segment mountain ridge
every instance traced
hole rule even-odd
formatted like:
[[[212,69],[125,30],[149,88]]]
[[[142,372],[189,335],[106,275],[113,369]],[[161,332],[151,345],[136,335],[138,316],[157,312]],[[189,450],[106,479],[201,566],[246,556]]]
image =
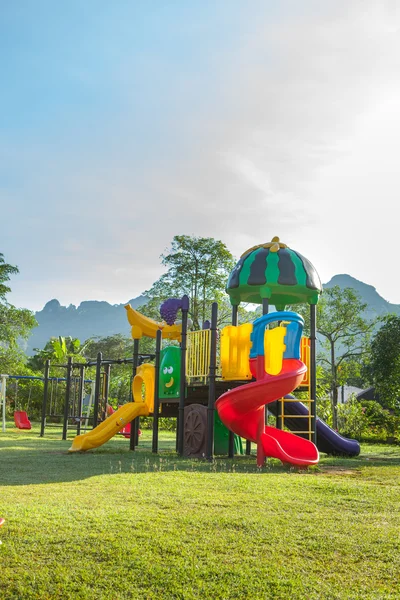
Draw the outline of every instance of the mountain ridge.
[[[34,313],[39,325],[33,331],[25,350],[28,355],[32,355],[36,348],[42,349],[50,338],[56,336],[71,336],[84,341],[92,337],[105,337],[117,334],[122,334],[128,337],[130,330],[124,306],[129,303],[135,308],[146,303],[147,298],[143,295],[121,304],[111,304],[105,301],[86,300],[77,305],[62,306],[57,299],[48,300],[42,310]],[[363,282],[347,274],[339,274],[332,277],[322,288],[330,288],[336,285],[343,289],[347,287],[353,288],[360,296],[362,301],[367,304],[365,317],[371,319],[377,316],[392,313],[400,315],[400,305],[392,304],[384,299],[372,285]]]
[[[332,277],[329,282],[323,284],[323,288],[330,288],[337,285],[342,289],[349,287],[355,290],[360,296],[362,301],[367,304],[365,315],[368,318],[372,318],[386,314],[392,313],[400,315],[400,305],[396,304],[393,304],[386,300],[379,294],[374,286],[365,283],[347,274],[339,274]]]
[[[27,342],[25,351],[28,355],[32,355],[36,349],[42,349],[51,337],[55,337],[60,335],[65,337],[70,336],[84,341],[92,337],[105,337],[120,333],[129,336],[129,324],[126,317],[125,305],[129,303],[134,309],[146,303],[147,298],[142,295],[120,304],[111,304],[105,301],[99,301],[93,300],[83,301],[78,305],[63,306],[57,299],[49,300],[41,311],[37,311],[35,315],[38,325],[33,331]]]

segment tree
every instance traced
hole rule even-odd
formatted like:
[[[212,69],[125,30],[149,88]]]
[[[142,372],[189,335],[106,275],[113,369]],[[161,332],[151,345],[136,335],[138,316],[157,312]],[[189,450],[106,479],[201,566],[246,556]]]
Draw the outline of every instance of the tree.
[[[325,290],[317,307],[317,333],[323,337],[322,344],[323,351],[318,357],[318,362],[325,367],[324,372],[330,386],[333,418],[333,427],[337,428],[338,387],[346,382],[350,376],[355,377],[360,370],[362,359],[367,353],[370,333],[375,324],[374,320],[369,323],[362,315],[367,305],[361,302],[359,295],[351,288],[341,289],[338,285]]]
[[[85,351],[92,340],[89,340],[83,344],[76,338],[59,336],[50,338],[50,339],[42,350],[34,348],[37,353],[28,361],[31,368],[43,371],[45,363],[47,359],[54,361],[65,363],[67,362],[68,357],[73,357],[75,363],[79,363],[85,362]]]
[[[190,300],[189,316],[192,321],[194,330],[200,329],[204,321],[210,318],[210,305],[217,300],[221,305],[225,296],[225,288],[229,274],[235,264],[234,258],[223,242],[212,238],[194,237],[183,235],[178,235],[173,238],[170,250],[165,254],[161,255],[162,263],[167,268],[167,272],[162,275],[145,294],[149,297],[149,302],[144,310],[148,316],[155,317],[155,309],[166,299],[170,297],[180,297],[186,293]]]
[[[17,267],[5,263],[4,256],[0,252],[0,344],[5,351],[10,348],[15,349],[20,339],[26,339],[29,335],[31,329],[37,325],[37,323],[32,312],[26,309],[19,309],[7,302],[6,296],[11,290],[7,283],[10,279],[10,276],[19,272]],[[0,363],[0,370],[3,370]]]
[[[10,265],[5,262],[4,255],[0,252],[0,301],[6,302],[6,296],[11,290],[11,288],[4,284],[10,280],[10,275],[19,273],[18,267]]]
[[[389,408],[400,409],[400,317],[395,315],[387,315],[381,319],[382,325],[373,338],[371,343],[370,358],[368,370],[377,395],[381,404]]]
[[[98,353],[102,351],[103,358],[112,359],[114,360],[126,358],[132,358],[133,350],[133,340],[124,336],[121,334],[116,334],[107,337],[91,339],[87,343],[85,351],[85,357],[95,359]]]

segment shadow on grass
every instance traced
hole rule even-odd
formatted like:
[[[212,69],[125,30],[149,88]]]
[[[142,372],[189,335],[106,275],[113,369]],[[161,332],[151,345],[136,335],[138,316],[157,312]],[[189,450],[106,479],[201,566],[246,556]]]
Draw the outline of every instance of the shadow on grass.
[[[38,429],[34,428],[31,432],[12,430],[1,436],[0,443],[0,485],[4,486],[43,485],[57,483],[75,482],[103,475],[130,473],[138,474],[182,471],[208,474],[219,473],[245,473],[279,475],[283,474],[324,475],[346,476],[360,474],[363,469],[370,467],[400,467],[400,448],[395,446],[366,446],[359,457],[353,458],[321,456],[321,461],[318,466],[301,470],[274,459],[269,459],[263,469],[257,468],[255,455],[247,456],[237,456],[233,459],[218,457],[212,461],[179,457],[175,451],[175,433],[160,432],[159,454],[152,454],[151,449],[152,440],[150,431],[145,431],[140,440],[139,447],[133,452],[129,450],[129,440],[122,437],[115,437],[105,445],[92,451],[81,453],[68,453],[73,437],[66,441],[60,440],[61,432],[52,432],[51,437],[39,438]]]

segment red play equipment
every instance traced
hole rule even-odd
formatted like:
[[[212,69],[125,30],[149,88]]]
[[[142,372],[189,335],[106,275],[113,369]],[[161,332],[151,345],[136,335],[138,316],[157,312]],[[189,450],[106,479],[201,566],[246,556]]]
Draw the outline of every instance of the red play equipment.
[[[15,426],[20,429],[24,429],[29,430],[31,429],[31,422],[29,421],[27,413],[24,411],[15,411],[14,414],[14,418]]]
[[[220,417],[223,423],[235,433],[257,444],[257,460],[258,466],[262,466],[266,456],[274,457],[288,463],[300,466],[312,465],[318,463],[318,451],[313,443],[289,432],[265,425],[265,405],[289,393],[299,385],[304,375],[306,368],[300,360],[292,359],[284,359],[282,371],[276,376],[266,374],[257,381],[228,391],[217,400],[216,405]]]
[[[299,386],[307,370],[306,366],[300,359],[300,343],[304,322],[301,316],[294,312],[283,311],[264,315],[254,322],[252,336],[252,348],[250,354],[250,371],[257,380],[227,391],[215,403],[220,418],[226,427],[238,435],[257,444],[257,466],[262,467],[266,457],[279,458],[282,462],[300,466],[317,465],[319,458],[318,450],[314,443],[284,430],[266,425],[265,414],[265,406],[288,394]],[[266,329],[274,321],[281,325],[274,329]]]

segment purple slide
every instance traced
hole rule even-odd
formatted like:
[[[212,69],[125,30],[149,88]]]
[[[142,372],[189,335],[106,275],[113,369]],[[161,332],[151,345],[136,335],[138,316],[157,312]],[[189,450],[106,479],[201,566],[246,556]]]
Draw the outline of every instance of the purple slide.
[[[335,431],[319,418],[317,418],[317,449],[321,452],[333,455],[338,455],[352,457],[358,456],[360,452],[360,445],[358,441],[345,438]],[[296,402],[286,402],[284,409],[285,417],[284,422],[287,427],[293,432],[304,430],[308,428],[308,423],[306,419],[296,418],[300,415],[309,415],[308,407],[298,401]],[[272,414],[276,415],[277,409],[277,401],[268,405],[268,409]],[[295,401],[295,396],[289,395],[284,397]],[[297,434],[301,437],[308,437],[307,434]]]

